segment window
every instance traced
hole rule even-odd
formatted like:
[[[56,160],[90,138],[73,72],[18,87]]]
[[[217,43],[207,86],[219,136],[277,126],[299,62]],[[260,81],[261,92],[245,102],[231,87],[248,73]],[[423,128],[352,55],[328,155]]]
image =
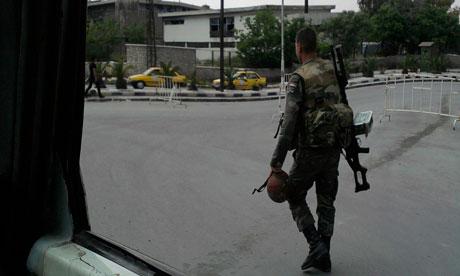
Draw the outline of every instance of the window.
[[[225,17],[224,20],[224,36],[227,37],[233,37],[234,35],[234,17]],[[210,36],[213,37],[219,37],[220,35],[219,30],[219,26],[220,18],[210,18]]]
[[[210,29],[211,33],[216,32],[220,31],[219,30],[219,18],[211,18],[210,21]]]
[[[258,78],[256,74],[254,73],[248,73],[248,79],[257,79]]]
[[[184,47],[185,47],[185,42],[165,42],[165,45],[168,46]]]
[[[164,24],[167,25],[183,25],[184,23],[184,19],[168,19],[164,21]]]
[[[195,48],[209,48],[209,43],[207,42],[188,42],[187,45],[188,47]]]
[[[235,42],[224,42],[224,47],[227,48],[235,48]],[[211,48],[219,48],[220,46],[220,42],[211,42]]]
[[[234,30],[234,17],[227,17],[225,18],[224,19],[224,28],[225,32],[233,32]]]

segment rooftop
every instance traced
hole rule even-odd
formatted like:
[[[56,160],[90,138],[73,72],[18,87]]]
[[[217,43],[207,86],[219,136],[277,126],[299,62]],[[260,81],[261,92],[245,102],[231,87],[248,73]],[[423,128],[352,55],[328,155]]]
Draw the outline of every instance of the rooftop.
[[[155,0],[154,2],[158,7],[158,5],[177,6],[199,10],[197,9],[202,9],[202,7],[186,3],[180,2],[167,1],[159,0],[161,1]],[[104,5],[113,4],[117,2],[117,0],[88,0],[88,7]],[[147,4],[149,2],[146,0],[139,0],[139,2],[143,4]]]
[[[426,42],[422,42],[417,46],[422,47],[430,47],[434,45],[436,43],[429,41],[424,41]]]
[[[198,10],[180,12],[160,13],[158,17],[172,17],[193,16],[208,15],[219,14],[220,10],[218,9],[202,9]],[[260,5],[258,6],[245,7],[237,8],[228,8],[223,11],[227,14],[232,13],[245,13],[254,12],[267,9],[276,10],[280,10],[282,5]],[[313,5],[309,7],[309,12],[314,11],[325,11],[329,12],[334,9],[335,9],[335,5]],[[297,11],[303,13],[304,7],[303,5],[285,5],[284,7],[285,11]]]

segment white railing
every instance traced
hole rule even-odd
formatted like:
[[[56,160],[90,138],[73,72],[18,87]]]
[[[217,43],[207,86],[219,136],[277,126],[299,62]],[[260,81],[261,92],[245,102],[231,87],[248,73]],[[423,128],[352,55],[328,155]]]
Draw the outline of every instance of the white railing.
[[[380,121],[386,116],[391,121],[391,112],[413,112],[439,115],[453,118],[453,129],[455,130],[456,123],[460,120],[460,106],[459,91],[454,90],[454,85],[455,79],[441,76],[426,74],[412,74],[408,75],[398,74],[394,74],[386,77],[384,112]]]
[[[159,84],[155,87],[156,94],[160,96],[165,103],[173,104],[175,105],[177,104],[182,105],[181,96],[180,98],[181,88],[181,83],[177,82],[172,76],[156,76],[154,80]]]

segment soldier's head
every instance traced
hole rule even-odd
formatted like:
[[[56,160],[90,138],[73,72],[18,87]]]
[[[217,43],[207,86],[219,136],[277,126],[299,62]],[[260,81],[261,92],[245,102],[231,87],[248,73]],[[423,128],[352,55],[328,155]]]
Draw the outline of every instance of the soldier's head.
[[[301,29],[297,32],[295,42],[296,54],[301,63],[303,63],[303,59],[312,55],[316,54],[316,50],[317,42],[316,34],[314,30],[308,27],[306,27]]]

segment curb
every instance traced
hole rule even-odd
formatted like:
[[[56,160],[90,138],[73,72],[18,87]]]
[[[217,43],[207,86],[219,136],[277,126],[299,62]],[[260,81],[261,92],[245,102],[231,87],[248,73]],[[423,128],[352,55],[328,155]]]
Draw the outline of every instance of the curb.
[[[238,93],[226,92],[222,93],[186,92],[180,92],[176,94],[176,98],[174,101],[185,102],[236,102],[259,101],[277,100],[279,92],[267,92],[264,91],[260,92],[243,92]],[[168,102],[169,93],[147,92],[137,91],[130,89],[126,91],[104,91],[102,94],[107,97],[101,99],[96,97],[95,96],[84,100],[88,102],[108,102],[137,101],[160,102]],[[383,85],[387,84],[387,78],[377,77],[377,78],[362,80],[358,82],[351,82],[345,89],[353,89],[365,87]],[[420,76],[415,76],[415,78],[405,78],[406,82],[421,82],[422,80],[428,82],[439,82],[443,80],[439,77],[447,77],[452,78],[454,82],[460,82],[460,78],[457,76],[442,75],[438,76],[434,75],[431,77],[423,78]],[[401,83],[405,82],[402,75],[400,76],[395,76],[395,78],[388,81],[388,84]],[[285,99],[285,95],[281,95],[281,99]]]
[[[261,96],[259,97],[229,97],[225,98],[219,97],[183,97],[179,100],[174,98],[174,102],[239,102],[262,101],[277,100],[279,96]],[[135,96],[133,97],[106,97],[101,99],[96,97],[95,98],[91,98],[84,100],[87,102],[123,102],[127,101],[138,102],[162,102],[167,103],[169,102],[167,98],[159,97],[145,97]],[[283,99],[286,97],[282,94],[281,98]]]

